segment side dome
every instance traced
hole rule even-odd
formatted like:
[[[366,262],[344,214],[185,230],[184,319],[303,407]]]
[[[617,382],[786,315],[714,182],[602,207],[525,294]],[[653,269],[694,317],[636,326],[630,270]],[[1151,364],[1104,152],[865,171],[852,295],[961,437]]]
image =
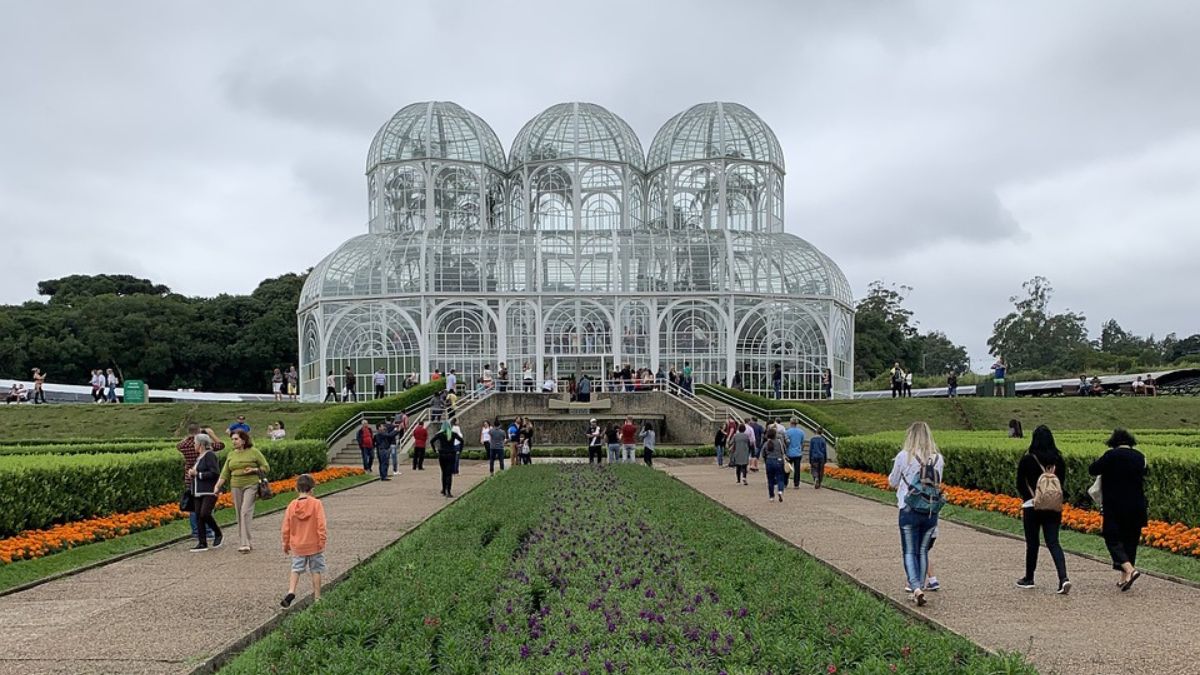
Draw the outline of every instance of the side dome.
[[[775,134],[759,116],[743,105],[727,102],[710,102],[696,105],[672,117],[657,133],[650,147],[648,162],[649,169],[653,170],[669,163],[699,161],[717,158],[726,158],[771,163],[782,172],[784,168],[783,152]]]
[[[514,140],[510,156],[510,164],[514,169],[531,162],[578,159],[628,163],[641,172],[645,169],[645,155],[640,141],[629,125],[619,117],[601,106],[590,103],[572,102],[553,105],[529,121],[519,132]]]
[[[478,116],[453,102],[433,101],[410,104],[401,109],[379,129],[371,144],[366,163],[366,173],[370,174],[378,165],[392,162],[430,158],[482,163],[490,166],[503,173],[506,169],[505,154],[497,136],[490,126]]]

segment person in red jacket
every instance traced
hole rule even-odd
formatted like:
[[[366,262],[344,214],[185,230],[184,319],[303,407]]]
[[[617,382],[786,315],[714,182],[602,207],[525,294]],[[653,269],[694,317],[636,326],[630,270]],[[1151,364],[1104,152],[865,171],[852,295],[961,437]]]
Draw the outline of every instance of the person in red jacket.
[[[374,446],[374,432],[368,421],[364,419],[357,435],[357,440],[362,456],[363,469],[370,474],[373,466],[374,454],[373,450]]]
[[[620,430],[620,434],[622,447],[622,462],[631,463],[634,461],[634,453],[636,440],[638,429],[634,424],[631,417],[626,417]]]
[[[426,450],[429,438],[429,432],[426,424],[417,423],[412,432],[413,443],[412,466],[412,470],[423,470],[423,464],[426,454]]]
[[[280,603],[286,609],[295,598],[300,575],[307,570],[311,575],[314,603],[320,600],[321,576],[325,570],[324,552],[327,540],[326,519],[322,503],[311,494],[316,481],[308,474],[302,474],[297,478],[296,485],[298,497],[289,504],[282,522],[281,531],[283,552],[292,556],[288,591]]]

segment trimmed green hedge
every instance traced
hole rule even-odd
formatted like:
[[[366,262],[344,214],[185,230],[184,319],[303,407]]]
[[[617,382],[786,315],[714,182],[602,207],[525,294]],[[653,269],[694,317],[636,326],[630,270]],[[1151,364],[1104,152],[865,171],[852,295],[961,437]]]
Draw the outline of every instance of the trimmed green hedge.
[[[0,439],[0,452],[8,452],[12,449],[29,446],[47,446],[51,445],[60,446],[93,445],[112,443],[149,444],[160,445],[168,441],[168,438],[158,437],[101,438],[96,437],[92,438],[40,439]]]
[[[68,444],[56,443],[0,446],[0,456],[53,454],[64,455],[114,453],[136,453],[175,448],[176,441],[169,441],[162,439],[151,441],[127,442],[123,440],[106,442],[100,441],[88,443],[74,443]]]
[[[951,485],[1016,496],[1016,466],[1028,447],[1029,440],[999,437],[991,432],[952,432],[945,434],[935,433],[935,438],[946,459],[945,482]],[[1171,522],[1182,522],[1190,526],[1200,525],[1200,503],[1195,498],[1196,485],[1200,485],[1200,448],[1195,450],[1195,457],[1188,457],[1189,449],[1168,446],[1156,448],[1151,442],[1138,448],[1146,455],[1149,471],[1145,484],[1151,518]],[[890,472],[893,460],[903,441],[903,432],[890,432],[842,439],[838,447],[839,466],[886,474]],[[1087,507],[1092,505],[1086,491],[1093,481],[1088,472],[1089,465],[1105,451],[1102,435],[1094,441],[1074,439],[1066,434],[1056,441],[1066,464],[1064,495],[1068,502]]]
[[[377,411],[402,410],[430,396],[445,387],[444,381],[439,380],[414,387],[396,396],[353,403],[332,404],[319,411],[309,415],[296,431],[296,438],[301,439],[325,440],[340,427],[360,412],[369,411]]]
[[[771,410],[781,410],[794,409],[804,414],[840,439],[841,437],[852,435],[852,430],[834,417],[817,407],[807,403],[798,401],[775,400],[718,385],[708,384],[698,384],[696,388],[702,396],[704,388],[710,388],[721,393],[764,409]]]
[[[139,510],[171,502],[179,498],[182,487],[182,461],[178,451],[171,448],[139,452],[84,454],[37,454],[0,456],[0,536],[10,536],[23,530],[36,529],[89,517]],[[280,441],[258,445],[271,467],[270,478],[279,479],[322,469],[328,464],[325,443],[318,441]]]
[[[660,447],[655,449],[655,458],[692,458],[715,457],[715,448],[711,446],[698,446],[694,447]],[[531,457],[536,458],[571,458],[575,457],[588,458],[588,451],[586,447],[535,447],[531,451]],[[484,450],[477,448],[463,450],[462,459],[486,460],[487,456]],[[642,447],[639,445],[634,447],[637,459],[641,462]],[[604,460],[607,461],[607,445],[602,446]],[[505,457],[510,458],[511,451],[510,446],[506,446]],[[428,451],[427,457],[437,457],[436,452]]]

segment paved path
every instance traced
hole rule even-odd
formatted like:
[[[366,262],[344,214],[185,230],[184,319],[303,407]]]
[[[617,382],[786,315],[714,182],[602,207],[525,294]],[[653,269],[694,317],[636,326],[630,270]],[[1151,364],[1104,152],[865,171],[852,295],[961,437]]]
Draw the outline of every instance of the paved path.
[[[1012,585],[1024,573],[1024,543],[944,521],[931,559],[945,590],[928,594],[931,602],[921,611],[935,621],[989,648],[1024,653],[1042,673],[1102,675],[1133,673],[1200,673],[1200,589],[1143,575],[1129,593],[1121,594],[1115,585],[1118,575],[1110,566],[1068,554],[1067,563],[1074,590],[1066,597],[1055,596],[1056,578],[1048,552],[1043,548],[1039,560],[1037,589],[1022,591]],[[831,490],[816,491],[806,485],[786,492],[784,504],[768,503],[764,473],[751,474],[751,486],[734,485],[732,471],[705,464],[671,464],[664,467],[686,483],[882,593],[904,603],[906,598],[895,507]]]
[[[187,552],[192,543],[181,543],[0,598],[0,673],[185,673],[276,617],[287,582],[288,560],[281,552],[280,528],[282,512],[256,518],[253,528],[257,548],[249,555],[236,552],[237,525],[228,530],[225,547],[203,553]],[[451,501],[440,496],[440,473],[435,462],[422,473],[408,471],[388,482],[375,482],[323,498],[328,521],[327,579],[332,579],[401,536]],[[460,494],[486,476],[486,464],[465,463],[455,482],[455,494]],[[308,578],[301,578],[301,598],[308,596]]]

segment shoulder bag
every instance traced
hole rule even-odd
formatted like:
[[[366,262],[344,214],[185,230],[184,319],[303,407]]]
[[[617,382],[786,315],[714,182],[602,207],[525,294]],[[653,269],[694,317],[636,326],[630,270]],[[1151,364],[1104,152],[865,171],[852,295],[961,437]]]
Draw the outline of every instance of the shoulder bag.
[[[1103,509],[1103,500],[1101,476],[1097,476],[1094,482],[1088,489],[1088,493],[1098,509]]]

